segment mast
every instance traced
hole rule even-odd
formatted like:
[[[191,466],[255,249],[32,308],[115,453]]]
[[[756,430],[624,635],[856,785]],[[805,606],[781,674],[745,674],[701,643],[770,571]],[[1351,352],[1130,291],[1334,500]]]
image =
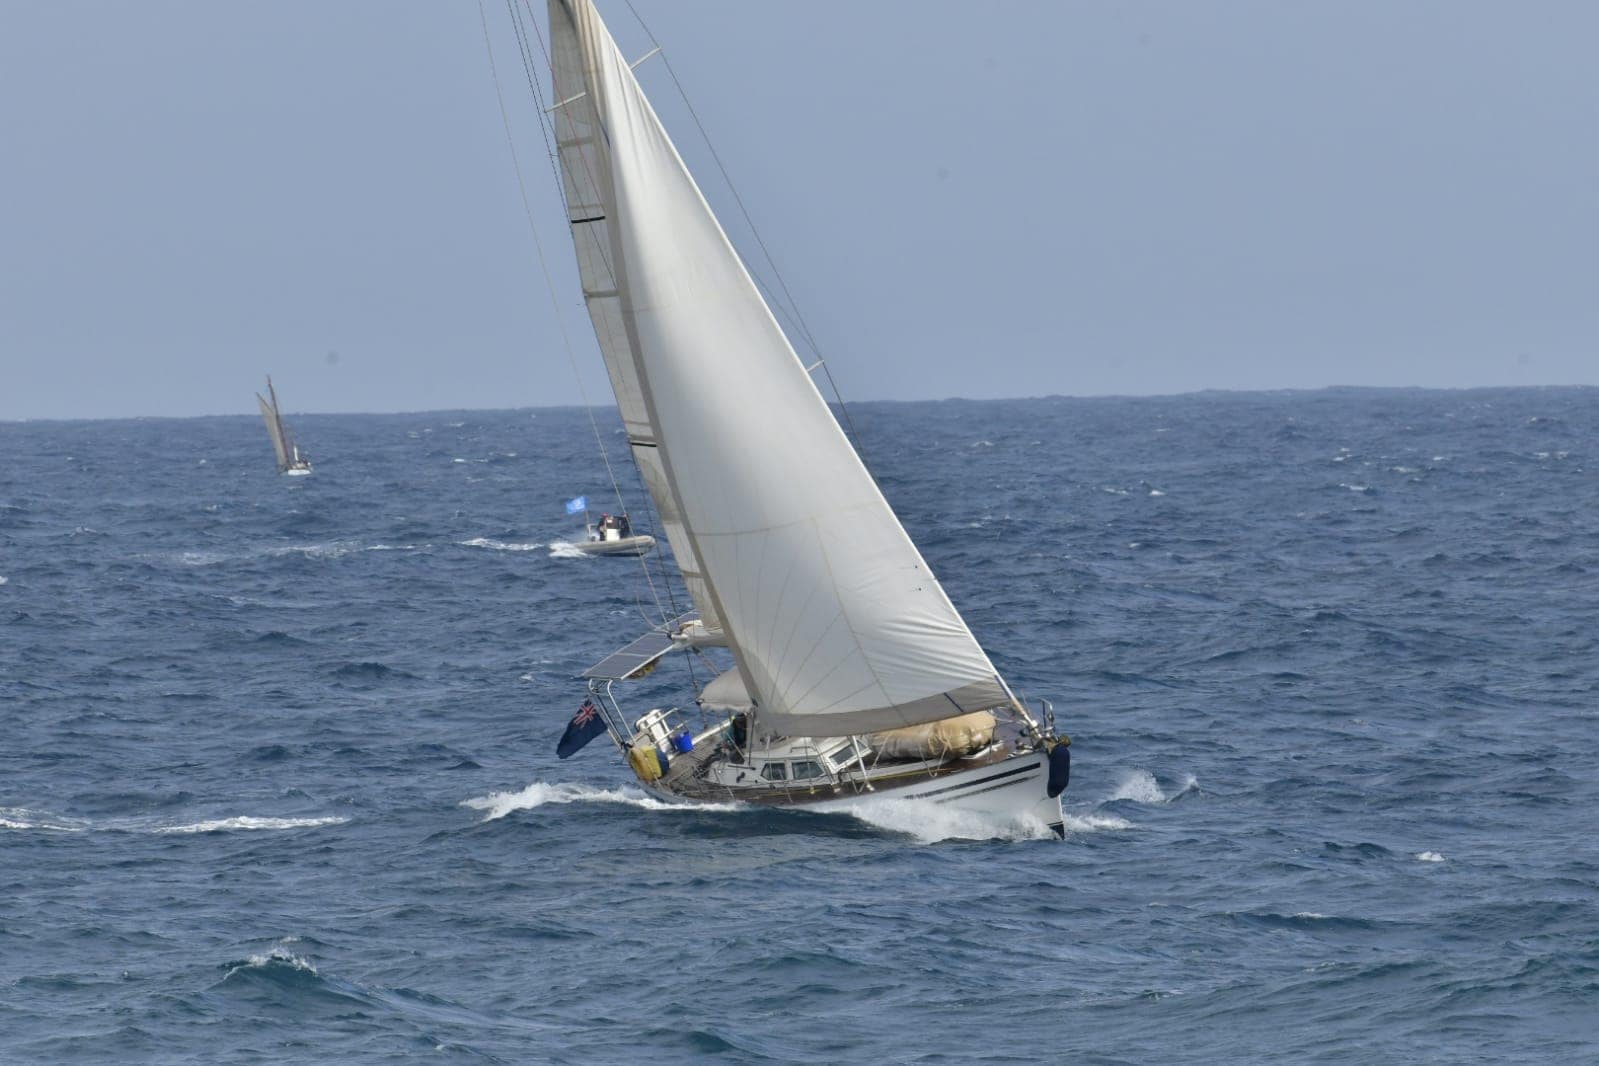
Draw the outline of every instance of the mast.
[[[550,0],[556,81],[557,141],[585,294],[634,450],[656,505],[679,526],[673,552],[701,572],[696,605],[715,610],[745,687],[767,727],[791,735],[842,735],[915,724],[1010,704],[1013,698],[898,521],[831,413],[696,185],[590,0]]]

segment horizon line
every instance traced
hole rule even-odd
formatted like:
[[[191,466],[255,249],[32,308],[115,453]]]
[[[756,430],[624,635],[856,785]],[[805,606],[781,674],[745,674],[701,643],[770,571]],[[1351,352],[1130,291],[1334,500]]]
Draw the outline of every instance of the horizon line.
[[[874,398],[827,402],[828,407],[889,404],[996,403],[1053,400],[1156,400],[1211,395],[1307,394],[1329,392],[1427,392],[1450,393],[1599,389],[1599,384],[1570,383],[1449,386],[1423,385],[1366,385],[1342,384],[1308,387],[1206,388],[1162,393],[1092,393],[1082,394],[1050,393],[1026,396],[982,397],[955,396],[917,399]],[[388,416],[446,413],[481,413],[616,409],[616,402],[601,404],[541,404],[506,407],[469,407],[413,408],[398,410],[303,410],[282,412],[285,416],[302,417]],[[71,422],[183,420],[238,417],[259,418],[259,412],[231,411],[180,415],[158,414],[138,414],[87,416],[42,416],[0,417],[0,424]]]

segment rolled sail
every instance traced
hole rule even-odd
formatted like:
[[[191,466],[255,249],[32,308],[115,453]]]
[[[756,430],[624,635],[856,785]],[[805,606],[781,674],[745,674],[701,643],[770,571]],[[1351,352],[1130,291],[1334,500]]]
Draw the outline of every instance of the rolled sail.
[[[587,136],[593,189],[571,184],[572,165],[563,153],[574,212],[604,213],[605,237],[575,221],[592,245],[578,257],[609,264],[608,290],[589,299],[614,300],[615,319],[595,317],[602,348],[618,325],[627,343],[616,347],[618,401],[635,394],[644,412],[629,431],[650,432],[667,500],[702,572],[709,597],[762,726],[791,735],[843,735],[918,724],[1009,703],[1009,693],[845,437],[712,213],[589,0],[552,0],[552,22],[571,29],[583,81],[557,79],[558,99],[581,98],[556,110],[590,115],[594,126],[577,129],[568,114],[565,139]]]

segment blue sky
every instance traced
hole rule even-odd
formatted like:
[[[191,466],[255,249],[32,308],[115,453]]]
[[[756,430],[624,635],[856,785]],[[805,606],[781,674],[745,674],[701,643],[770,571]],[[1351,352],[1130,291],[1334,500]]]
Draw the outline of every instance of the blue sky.
[[[1170,393],[1206,388],[1599,383],[1599,82],[1592,59],[1599,8],[1588,3],[1374,2],[874,2],[634,0],[669,55],[849,399]],[[496,101],[476,3],[387,0],[240,2],[0,2],[0,365],[0,418],[251,413],[253,390],[272,372],[289,411],[380,411],[573,403],[580,393],[534,253]],[[490,29],[534,209],[588,396],[609,399],[503,0],[488,0]],[[741,249],[750,245],[658,58],[641,65],[640,76]],[[623,2],[600,5],[630,55],[650,47]]]

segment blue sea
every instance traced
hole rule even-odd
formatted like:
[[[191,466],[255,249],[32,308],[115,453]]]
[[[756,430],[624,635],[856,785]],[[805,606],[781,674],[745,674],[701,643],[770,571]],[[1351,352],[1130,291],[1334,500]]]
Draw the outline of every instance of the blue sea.
[[[1075,754],[1064,841],[1015,827],[987,830],[931,810],[882,820],[765,810],[665,807],[647,799],[603,742],[561,763],[552,748],[584,692],[573,675],[643,630],[667,590],[633,560],[572,557],[568,496],[616,509],[587,411],[572,409],[292,417],[315,474],[278,477],[258,418],[0,423],[0,1062],[495,1062],[1577,1062],[1599,1057],[1599,389],[1375,390],[853,405],[867,463],[973,629],[1013,685],[1053,701]],[[636,520],[646,512],[609,408],[595,415]]]

